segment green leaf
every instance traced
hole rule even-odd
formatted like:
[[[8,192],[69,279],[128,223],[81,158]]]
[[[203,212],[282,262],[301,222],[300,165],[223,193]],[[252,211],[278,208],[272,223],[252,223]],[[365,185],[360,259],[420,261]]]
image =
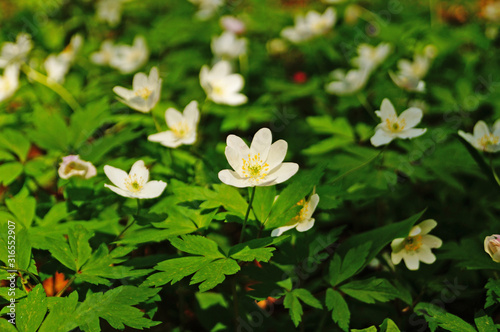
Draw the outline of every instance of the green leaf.
[[[50,305],[49,309],[49,313],[43,322],[38,332],[65,332],[69,329],[73,329],[77,327],[77,323],[74,321],[72,316],[75,311],[77,307],[78,301],[78,293],[74,291],[66,297],[57,298],[57,302]],[[69,323],[72,322],[73,324]]]
[[[496,332],[498,331],[492,318],[485,314],[485,313],[482,309],[480,312],[476,314],[476,316],[474,320],[479,332]]]
[[[380,326],[380,332],[400,332],[400,330],[394,322],[390,318],[386,318]]]
[[[14,327],[16,326],[7,320],[10,319],[7,315],[7,319],[1,318],[0,319],[0,330],[4,332],[15,332],[20,331]]]
[[[247,201],[242,197],[237,189],[233,187],[223,184],[216,184],[218,185],[213,185],[216,195],[212,197],[201,205],[202,208],[213,208],[217,207],[222,206],[228,211],[235,213],[242,218],[245,215],[248,205]]]
[[[79,271],[81,267],[85,264],[90,257],[92,252],[92,249],[89,244],[89,240],[94,234],[89,231],[83,227],[78,225],[73,229],[75,230],[68,233],[68,241],[70,249],[73,254],[73,259],[75,263],[75,271]]]
[[[17,221],[23,225],[28,228],[30,227],[34,218],[35,214],[36,201],[35,198],[30,196],[22,197],[20,195],[5,200],[5,203]]]
[[[202,236],[196,235],[184,235],[179,238],[172,238],[170,241],[173,246],[182,251],[193,254],[200,255],[211,258],[222,258],[225,256],[219,251],[217,243],[209,239]]]
[[[340,328],[344,331],[348,331],[349,327],[350,317],[350,311],[346,302],[340,293],[336,291],[331,288],[328,288],[326,294],[325,302],[328,309],[332,311],[332,318],[334,322],[338,324]]]
[[[469,324],[460,318],[447,312],[441,308],[437,306],[430,303],[420,302],[415,307],[414,311],[419,315],[422,315],[427,321],[436,323],[442,328],[449,331],[454,332],[476,332],[476,330]]]
[[[105,97],[97,101],[92,102],[86,105],[84,110],[78,110],[73,113],[71,117],[71,122],[69,134],[71,143],[73,147],[78,148],[102,125],[107,118],[107,113],[109,106],[109,101],[107,97]]]
[[[313,296],[307,289],[299,288],[293,290],[294,295],[300,299],[301,301],[310,306],[319,309],[323,309],[323,307],[320,301]]]
[[[252,210],[257,218],[261,224],[265,222],[270,212],[274,202],[276,194],[276,190],[275,186],[260,186],[255,188],[255,195],[254,200],[252,206]]]
[[[240,267],[236,261],[232,259],[226,258],[213,261],[207,265],[203,267],[195,273],[191,280],[190,285],[200,283],[199,288],[200,292],[204,292],[213,288],[217,285],[221,283],[225,280],[225,275],[231,275],[237,273],[240,269]]]
[[[37,331],[47,311],[47,303],[45,291],[42,285],[40,283],[29,292],[27,297],[19,302],[16,307],[16,319],[17,317],[16,326],[20,332],[30,332]]]
[[[285,240],[290,236],[282,236],[280,237],[271,237],[251,240],[234,246],[229,250],[229,256],[232,258],[244,261],[252,261],[254,260],[268,262],[272,256],[272,252],[276,249],[272,247],[270,249],[269,246],[278,244]]]
[[[374,301],[386,302],[398,297],[399,293],[397,289],[385,279],[371,277],[370,279],[354,281],[348,283],[341,286],[339,289],[348,295],[360,301],[371,304],[376,302]]]
[[[349,331],[354,332],[377,332],[377,328],[374,326],[369,327],[364,329],[352,329]]]
[[[16,235],[15,233],[16,241],[16,265],[18,269],[28,270],[31,262],[31,253],[32,249],[28,232],[26,228],[20,226],[16,228]]]
[[[285,296],[284,301],[283,303],[285,308],[289,309],[289,313],[296,328],[302,319],[303,311],[302,306],[299,301],[295,294],[292,292],[287,292]]]
[[[497,303],[500,303],[500,280],[491,279],[490,278],[485,286],[487,290],[487,295],[485,305],[484,307],[485,309]]]
[[[315,133],[322,134],[335,134],[344,136],[350,138],[354,138],[354,133],[352,128],[350,124],[346,118],[340,117],[334,119],[329,116],[312,116],[307,118],[307,122],[312,128]]]
[[[26,136],[20,132],[10,129],[2,129],[2,133],[0,136],[0,148],[8,150],[14,153],[19,159],[22,162],[26,161],[27,156],[31,145],[28,139],[26,139]]]
[[[34,109],[33,116],[33,122],[35,129],[29,132],[30,139],[39,146],[47,150],[66,151],[68,147],[68,139],[69,131],[64,120],[61,115],[53,111],[50,112],[40,107]]]
[[[0,184],[4,184],[2,185],[7,186],[9,185],[16,180],[23,171],[23,166],[21,163],[17,162],[11,162],[0,165]]]
[[[372,244],[371,242],[367,242],[357,247],[349,250],[342,261],[339,255],[335,254],[333,259],[331,262],[329,272],[330,279],[330,283],[332,286],[336,286],[345,280],[353,276],[365,265],[366,259],[369,253],[370,248]]]
[[[339,137],[330,137],[313,144],[303,151],[304,154],[309,155],[317,155],[332,151],[333,150],[349,145],[353,143],[353,138],[345,137],[341,136]]]
[[[162,286],[170,282],[173,284],[179,281],[183,278],[192,274],[199,270],[211,262],[211,258],[199,256],[189,256],[162,261],[155,266],[155,270],[162,271],[162,272],[156,273],[147,278],[145,285],[148,286],[156,286],[154,287]]]

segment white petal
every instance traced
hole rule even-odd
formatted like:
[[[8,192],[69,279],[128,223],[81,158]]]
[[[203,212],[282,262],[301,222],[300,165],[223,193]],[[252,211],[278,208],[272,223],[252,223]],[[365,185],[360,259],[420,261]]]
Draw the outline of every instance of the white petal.
[[[148,140],[152,142],[158,142],[167,147],[174,148],[175,148],[181,145],[181,143],[172,131],[164,131],[166,132],[162,132],[148,136]]]
[[[149,172],[148,168],[146,168],[143,160],[137,160],[133,165],[129,174],[131,178],[135,176],[138,179],[142,179],[143,183],[146,183],[149,179]]]
[[[387,144],[393,140],[395,136],[391,134],[382,129],[377,129],[374,135],[374,136],[371,137],[370,141],[372,145],[376,147]]]
[[[243,157],[247,157],[250,152],[250,150],[246,143],[239,137],[231,134],[232,135],[228,135],[226,142],[228,147],[229,146],[235,150]]]
[[[385,98],[382,102],[380,112],[376,114],[382,119],[382,122],[385,122],[386,119],[390,119],[398,117],[397,116],[394,106],[392,104],[389,99]]]
[[[435,220],[431,219],[427,219],[418,224],[417,226],[421,228],[422,231],[421,234],[422,235],[428,234],[431,230],[437,226],[437,222]]]
[[[228,76],[231,72],[231,66],[229,62],[225,61],[219,61],[219,62],[215,64],[210,72],[210,73],[213,77],[214,78],[218,78]]]
[[[430,248],[437,248],[441,247],[442,243],[442,240],[435,236],[426,234],[422,238],[422,244]]]
[[[481,120],[477,122],[473,129],[474,137],[477,139],[490,134],[489,131],[488,127],[484,121]]]
[[[222,86],[224,90],[232,93],[240,91],[243,87],[244,85],[244,81],[243,77],[239,74],[232,74],[224,78]]]
[[[404,242],[405,238],[395,238],[391,243],[391,247],[392,251],[400,251],[400,245]]]
[[[271,171],[282,163],[286,155],[288,145],[286,141],[282,140],[278,140],[271,145],[266,162],[267,162]]]
[[[255,134],[251,143],[250,148],[250,152],[252,155],[260,153],[260,157],[261,157],[263,161],[266,161],[268,154],[272,141],[272,134],[269,128],[262,128]]]
[[[277,228],[272,231],[271,236],[274,237],[280,236],[285,232],[291,229],[296,227],[298,225],[296,224],[294,225],[289,226],[285,226],[279,227]]]
[[[240,188],[248,187],[252,187],[251,186],[247,180],[241,178],[236,172],[229,170],[223,170],[218,173],[218,176],[221,182],[228,185]]]
[[[132,85],[134,90],[138,90],[140,89],[148,86],[148,78],[145,74],[141,72],[134,75],[133,79],[133,83]]]
[[[191,101],[185,108],[183,113],[184,117],[188,123],[192,125],[193,127],[196,126],[199,120],[199,115],[200,113],[198,107],[198,102],[196,101]]]
[[[413,253],[414,254],[411,254],[407,253],[407,254],[403,256],[404,261],[406,265],[409,270],[418,270],[419,266],[419,260],[417,255]]]
[[[399,120],[404,120],[405,126],[405,128],[412,128],[416,126],[421,120],[423,116],[423,113],[421,109],[415,107],[411,107],[403,112],[399,117]]]
[[[104,171],[106,175],[113,184],[118,187],[125,190],[126,189],[125,184],[125,179],[129,178],[128,177],[128,174],[124,171],[120,169],[107,165],[104,166]]]
[[[296,228],[298,232],[304,232],[310,229],[314,226],[315,220],[314,218],[311,218],[305,221],[301,222],[300,221]]]
[[[130,198],[134,198],[134,197],[129,191],[125,190],[122,189],[117,187],[106,184],[103,185],[108,188],[117,194],[121,196]]]
[[[472,134],[468,133],[463,132],[465,131],[459,130],[458,132],[459,136],[460,136],[466,140],[469,143],[475,147],[477,147],[477,141]]]
[[[395,134],[398,137],[404,139],[409,139],[418,137],[422,135],[426,132],[427,129],[425,128],[409,128],[411,129],[404,130],[400,132]]]
[[[171,128],[175,127],[178,123],[183,121],[184,119],[183,115],[177,110],[173,108],[168,108],[165,113],[166,122],[169,127],[170,128]]]
[[[139,198],[147,198],[145,199],[155,198],[161,195],[167,185],[168,184],[162,181],[149,181],[151,182],[146,183],[143,188],[137,196]]]
[[[498,119],[498,121],[497,119],[493,125],[493,130],[495,136],[496,134],[496,136],[500,135],[500,119]]]
[[[113,89],[114,92],[119,96],[127,100],[135,96],[135,94],[133,90],[130,90],[120,86],[115,86]]]
[[[158,68],[156,67],[152,67],[149,74],[148,80],[150,84],[154,84],[159,81],[159,75]]]
[[[394,252],[391,253],[391,260],[394,265],[396,265],[400,263],[404,256],[404,251],[400,251],[396,253]]]
[[[274,181],[265,185],[272,185],[284,182],[294,175],[298,171],[299,167],[299,165],[295,163],[282,163],[281,165],[277,167],[269,173],[268,177],[276,177]]]
[[[225,151],[225,155],[229,164],[230,164],[234,171],[235,171],[242,177],[241,171],[243,163],[242,158],[238,152],[230,146],[226,146]]]
[[[319,195],[317,194],[313,194],[310,198],[308,202],[306,203],[307,205],[307,212],[305,216],[305,219],[310,219],[315,211],[316,208],[319,202]]]
[[[417,256],[418,255],[419,260],[425,263],[430,264],[434,263],[436,259],[435,255],[431,252],[430,248],[423,246],[418,250]]]
[[[224,96],[224,98],[213,98],[213,101],[217,103],[224,104],[232,106],[236,106],[241,105],[247,102],[248,98],[244,95],[239,93],[235,94],[232,94]]]

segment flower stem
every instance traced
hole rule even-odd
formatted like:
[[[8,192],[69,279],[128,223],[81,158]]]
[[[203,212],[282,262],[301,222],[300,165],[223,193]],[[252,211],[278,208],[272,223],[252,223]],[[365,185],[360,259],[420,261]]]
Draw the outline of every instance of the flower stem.
[[[240,236],[239,241],[239,243],[242,243],[244,237],[244,233],[249,215],[252,205],[255,194],[256,189],[255,185],[252,189],[251,195],[248,207],[246,213],[243,225]]]
[[[31,79],[42,84],[49,88],[55,92],[71,107],[73,111],[77,111],[81,109],[81,107],[72,95],[63,86],[56,82],[48,79],[48,77],[25,64],[22,64],[22,71]]]
[[[495,170],[493,163],[493,158],[491,153],[490,155],[490,165],[492,172],[494,178],[499,186],[500,186],[500,179],[498,175]]]
[[[370,116],[371,117],[377,122],[378,122],[377,118],[373,112],[373,110],[371,106],[368,103],[366,98],[363,94],[359,93],[357,95],[358,100]]]
[[[56,297],[61,297],[61,296],[70,286],[74,281],[76,279],[76,275],[74,275],[66,284],[55,296]]]
[[[27,274],[37,282],[37,284],[41,283],[39,279],[32,273],[27,270],[21,269],[15,269],[16,271],[25,273]],[[14,269],[10,268],[4,266],[0,266],[0,269],[5,270],[12,270]]]
[[[136,220],[136,218],[134,218],[133,221],[126,226],[115,239],[113,242],[118,240],[127,230],[135,224]],[[141,207],[140,199],[137,199],[137,210],[136,214],[138,215],[140,211]]]

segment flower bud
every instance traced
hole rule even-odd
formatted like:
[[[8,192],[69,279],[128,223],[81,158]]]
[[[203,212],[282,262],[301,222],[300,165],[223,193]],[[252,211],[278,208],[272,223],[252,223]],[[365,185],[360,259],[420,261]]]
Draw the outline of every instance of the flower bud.
[[[73,176],[77,176],[86,179],[93,177],[97,174],[95,166],[90,162],[84,161],[80,159],[79,155],[68,155],[70,156],[63,157],[63,161],[60,165],[58,172],[59,176],[63,179],[67,179]]]
[[[485,252],[489,254],[492,259],[496,262],[500,262],[500,235],[496,234],[492,235],[485,238],[484,244],[484,248]]]

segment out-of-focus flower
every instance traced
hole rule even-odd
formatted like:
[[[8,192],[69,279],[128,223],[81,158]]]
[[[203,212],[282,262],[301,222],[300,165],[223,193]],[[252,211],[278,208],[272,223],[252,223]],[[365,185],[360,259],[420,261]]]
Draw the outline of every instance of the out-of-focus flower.
[[[402,59],[398,61],[399,72],[403,75],[408,77],[412,77],[416,78],[421,79],[426,75],[430,67],[431,60],[428,56],[415,54],[413,63],[406,59]]]
[[[144,73],[138,73],[134,75],[132,89],[130,90],[120,86],[115,86],[112,90],[120,97],[119,99],[121,102],[136,110],[144,113],[148,113],[155,107],[158,102],[160,97],[162,80],[159,76],[157,67],[152,67],[148,76]]]
[[[478,150],[494,153],[500,151],[500,119],[494,123],[492,132],[491,133],[487,125],[484,121],[478,121],[474,127],[473,134],[463,132],[459,129],[458,134]]]
[[[500,235],[494,234],[495,235],[488,236],[485,238],[484,243],[484,248],[485,252],[489,254],[492,259],[496,262],[500,262]]]
[[[350,4],[345,8],[344,17],[344,22],[349,25],[353,25],[356,24],[363,13],[363,8],[360,6],[356,4]]]
[[[273,56],[277,56],[283,54],[288,50],[288,46],[286,42],[282,39],[280,38],[276,38],[267,42],[266,47],[269,54]]]
[[[189,2],[194,3],[192,4],[197,5],[199,9],[197,13],[196,12],[196,17],[202,20],[206,20],[212,17],[219,8],[219,7],[223,5],[224,1],[225,0],[189,0]]]
[[[2,46],[0,57],[0,68],[4,68],[10,65],[20,64],[25,62],[28,54],[31,50],[33,46],[30,34],[23,33],[19,33],[16,38],[16,42],[5,42]]]
[[[72,37],[70,42],[62,52],[56,55],[52,54],[48,56],[44,63],[45,70],[47,71],[48,77],[50,79],[60,83],[64,82],[65,77],[75,59],[76,55],[81,48],[83,43],[83,39],[81,35],[77,34]]]
[[[227,145],[225,151],[226,158],[234,171],[228,169],[220,171],[218,175],[220,180],[225,184],[241,188],[245,187],[266,186],[274,185],[286,181],[298,171],[299,166],[295,163],[283,163],[288,147],[287,142],[283,140],[279,140],[272,144],[272,132],[267,128],[261,128],[255,135],[251,143],[250,147],[239,137],[235,135],[229,135],[227,138]]]
[[[485,19],[493,23],[500,23],[500,3],[499,1],[496,1],[492,2],[488,2],[483,6],[482,6],[480,14]]]
[[[197,132],[196,128],[199,120],[199,110],[197,101],[191,101],[184,109],[183,113],[181,113],[177,110],[173,108],[168,108],[165,113],[166,122],[170,130],[151,135],[148,138],[149,141],[158,142],[166,147],[175,148],[183,144],[190,145],[196,141],[197,136]]]
[[[98,0],[96,3],[96,12],[98,20],[106,22],[111,26],[115,26],[121,21],[122,9],[122,5],[130,0]]]
[[[229,31],[233,33],[238,35],[242,34],[246,31],[246,27],[243,21],[233,16],[224,16],[220,18],[220,24],[224,30]]]
[[[347,73],[342,69],[338,69],[332,72],[331,75],[334,79],[334,81],[327,84],[325,88],[327,92],[332,94],[339,95],[346,95],[353,94],[359,91],[364,87],[368,80],[370,71],[368,68],[362,68],[360,69],[350,69]]]
[[[246,53],[247,45],[247,40],[244,38],[238,38],[233,32],[229,31],[225,31],[218,37],[212,37],[211,47],[212,51],[216,56],[221,58],[230,60],[238,57]]]
[[[412,92],[419,92],[421,93],[425,91],[425,82],[421,80],[418,78],[410,76],[406,76],[400,73],[394,74],[396,73],[390,72],[389,71],[389,75],[394,83],[399,87],[405,90]]]
[[[69,155],[64,157],[63,156],[63,160],[59,167],[58,172],[59,176],[63,179],[68,179],[73,176],[80,177],[86,179],[96,176],[97,172],[95,166],[90,162],[81,160],[79,155]]]
[[[309,11],[305,16],[299,15],[295,16],[295,25],[292,27],[287,27],[281,31],[281,35],[293,43],[300,43],[324,34],[330,31],[336,22],[336,11],[330,7],[322,14],[319,13],[313,10]]]
[[[104,165],[104,171],[109,180],[116,186],[112,186],[107,184],[103,185],[118,194],[125,197],[143,199],[148,199],[155,198],[161,195],[168,184],[162,181],[149,181],[149,171],[145,166],[144,161],[140,160],[134,163],[129,174],[122,170],[108,165]]]
[[[377,116],[381,118],[381,123],[375,128],[376,132],[370,139],[371,143],[376,147],[387,144],[396,138],[409,139],[423,135],[427,129],[413,128],[420,123],[423,113],[421,109],[413,107],[403,111],[399,117],[398,117],[392,104],[386,97],[382,102],[380,111],[375,112]]]
[[[432,253],[431,249],[441,247],[442,241],[438,237],[428,234],[438,223],[434,220],[428,219],[413,227],[407,237],[394,239],[391,244],[392,251],[391,258],[393,264],[398,265],[403,258],[406,265],[409,270],[418,270],[420,261],[427,264],[432,264],[436,259],[435,255]]]
[[[218,104],[225,104],[234,106],[243,104],[247,102],[247,97],[239,92],[243,88],[244,80],[240,74],[231,73],[231,65],[226,61],[221,61],[217,63],[210,69],[206,65],[201,68],[200,75],[200,84],[205,91],[209,99]]]
[[[113,41],[109,40],[105,40],[101,45],[101,47],[100,51],[92,53],[91,56],[91,61],[96,64],[101,65],[109,65],[113,56],[114,56],[114,48]]]
[[[5,69],[3,76],[0,76],[0,102],[1,102],[11,97],[17,90],[19,86],[19,64],[8,65]]]
[[[353,65],[357,66],[360,68],[366,68],[371,71],[375,69],[384,62],[392,50],[392,46],[388,43],[381,43],[376,46],[372,46],[368,44],[363,43],[358,46],[358,56],[352,60]]]
[[[271,234],[272,237],[281,236],[285,232],[295,227],[299,232],[304,232],[310,229],[314,226],[315,220],[312,216],[319,202],[319,194],[313,194],[308,201],[303,199],[296,204],[302,207],[298,215],[294,217],[291,221],[284,226],[274,229]]]
[[[424,78],[427,73],[431,65],[432,59],[437,55],[437,51],[434,45],[427,45],[423,54],[415,54],[413,62],[406,59],[402,59],[398,61],[398,72],[396,73],[389,72],[390,77],[396,85],[408,91],[417,92],[425,92],[425,82],[421,80]]]
[[[114,46],[112,56],[109,62],[111,67],[117,69],[124,74],[131,73],[135,71],[144,65],[147,61],[149,56],[149,51],[145,39],[141,36],[136,36],[132,46],[126,45],[118,45]]]

